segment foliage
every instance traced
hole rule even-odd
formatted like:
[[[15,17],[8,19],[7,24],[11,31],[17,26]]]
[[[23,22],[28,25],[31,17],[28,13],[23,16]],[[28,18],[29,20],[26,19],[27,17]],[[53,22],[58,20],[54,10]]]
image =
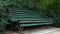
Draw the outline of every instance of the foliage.
[[[50,17],[51,17],[55,20],[56,24],[54,25],[59,26],[60,26],[60,0],[55,0],[53,5],[49,5],[47,9],[50,9],[47,11],[50,11],[49,15],[50,13]]]
[[[46,1],[42,2],[41,6],[42,4],[42,7],[45,7],[43,9],[46,14],[46,17],[47,15],[49,19],[50,17],[54,19],[55,23],[54,25],[56,26],[60,26],[60,0],[52,0],[50,3],[52,4],[49,4],[49,1]]]
[[[2,2],[1,0],[0,2],[0,34],[4,34],[5,30],[5,28],[8,18],[8,14],[6,8],[5,8],[3,3]]]

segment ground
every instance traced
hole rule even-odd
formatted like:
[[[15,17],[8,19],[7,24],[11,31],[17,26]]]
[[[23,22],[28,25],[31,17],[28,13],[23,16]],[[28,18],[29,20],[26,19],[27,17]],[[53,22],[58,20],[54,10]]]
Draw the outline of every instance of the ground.
[[[42,27],[34,28],[34,27],[30,29],[28,26],[29,29],[27,29],[21,32],[24,34],[60,34],[60,28],[52,27]],[[19,34],[15,32],[15,33],[12,34]]]
[[[26,34],[60,34],[60,28],[54,28],[48,27],[50,28],[41,28],[43,29],[40,28],[32,30],[28,30],[23,33]]]

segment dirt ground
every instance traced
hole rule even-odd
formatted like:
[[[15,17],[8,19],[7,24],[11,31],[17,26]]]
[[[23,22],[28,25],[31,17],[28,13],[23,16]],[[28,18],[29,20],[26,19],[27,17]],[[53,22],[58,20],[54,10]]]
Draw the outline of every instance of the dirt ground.
[[[22,30],[22,34],[60,34],[60,28],[52,27],[27,27],[23,32]],[[18,32],[10,31],[9,30],[7,34],[18,34]],[[19,31],[19,33],[20,33],[20,32]]]

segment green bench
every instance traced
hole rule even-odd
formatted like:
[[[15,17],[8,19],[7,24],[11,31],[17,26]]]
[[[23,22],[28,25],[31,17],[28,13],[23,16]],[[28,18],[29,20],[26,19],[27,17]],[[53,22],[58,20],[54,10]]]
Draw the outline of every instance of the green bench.
[[[53,20],[51,18],[47,19],[43,17],[41,12],[39,11],[35,11],[23,10],[17,10],[11,9],[13,10],[10,10],[9,14],[11,18],[10,20],[15,21],[21,20],[20,21],[21,25],[19,26],[34,26],[39,25],[52,24],[53,22]]]

